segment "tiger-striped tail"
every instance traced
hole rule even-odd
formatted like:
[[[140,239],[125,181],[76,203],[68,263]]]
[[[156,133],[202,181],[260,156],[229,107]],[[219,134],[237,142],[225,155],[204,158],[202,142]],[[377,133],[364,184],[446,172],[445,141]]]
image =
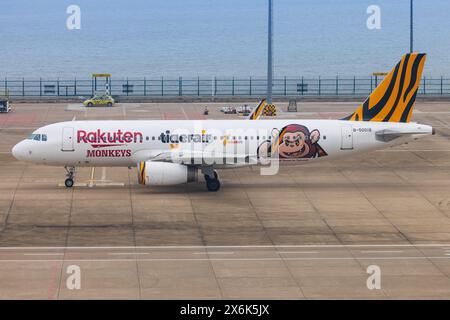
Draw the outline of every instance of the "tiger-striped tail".
[[[414,104],[418,90],[423,69],[426,58],[426,54],[420,53],[410,53],[403,56],[401,60],[388,74],[385,78],[366,100],[355,112],[342,120],[357,121],[399,122],[410,122]]]

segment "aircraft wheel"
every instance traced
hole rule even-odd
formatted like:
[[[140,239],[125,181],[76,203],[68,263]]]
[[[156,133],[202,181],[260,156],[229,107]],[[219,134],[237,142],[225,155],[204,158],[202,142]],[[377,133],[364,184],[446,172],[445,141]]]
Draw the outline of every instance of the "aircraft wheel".
[[[208,191],[215,192],[219,190],[221,186],[220,181],[216,178],[214,178],[212,179],[206,176],[205,175],[206,183]]]
[[[68,189],[69,188],[73,187],[74,183],[74,182],[72,178],[67,178],[65,181],[65,185]]]

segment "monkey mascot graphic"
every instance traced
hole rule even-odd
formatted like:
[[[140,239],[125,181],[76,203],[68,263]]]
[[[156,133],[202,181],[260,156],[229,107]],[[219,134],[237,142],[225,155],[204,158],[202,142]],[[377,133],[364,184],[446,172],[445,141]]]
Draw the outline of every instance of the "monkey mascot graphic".
[[[327,156],[326,151],[317,143],[320,139],[320,133],[316,128],[310,132],[308,128],[302,125],[294,124],[290,124],[283,128],[275,138],[279,141],[278,151],[280,159],[286,159],[313,158]],[[270,157],[272,146],[270,141],[266,140],[258,147],[258,155],[266,156]]]

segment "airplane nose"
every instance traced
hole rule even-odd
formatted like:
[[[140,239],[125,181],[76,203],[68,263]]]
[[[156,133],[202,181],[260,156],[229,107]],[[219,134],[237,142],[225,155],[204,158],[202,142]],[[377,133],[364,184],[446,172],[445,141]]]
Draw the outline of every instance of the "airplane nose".
[[[12,155],[18,160],[25,160],[26,152],[24,144],[24,141],[22,141],[18,143],[12,148]]]

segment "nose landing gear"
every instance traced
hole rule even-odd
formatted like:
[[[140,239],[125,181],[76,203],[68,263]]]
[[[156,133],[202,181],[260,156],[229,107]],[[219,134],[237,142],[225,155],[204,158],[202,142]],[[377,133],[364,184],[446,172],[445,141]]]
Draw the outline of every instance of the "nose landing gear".
[[[69,188],[73,187],[74,183],[74,180],[73,180],[75,173],[75,167],[65,167],[65,168],[67,172],[67,179],[65,181],[65,185],[68,189]]]

